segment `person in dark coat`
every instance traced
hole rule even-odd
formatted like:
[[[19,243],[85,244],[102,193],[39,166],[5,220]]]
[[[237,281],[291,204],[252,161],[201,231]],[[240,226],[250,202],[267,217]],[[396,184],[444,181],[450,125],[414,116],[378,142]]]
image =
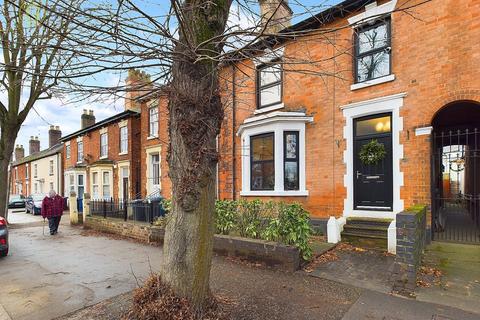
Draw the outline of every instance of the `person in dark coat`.
[[[45,197],[42,202],[41,214],[44,219],[47,218],[49,223],[50,234],[53,235],[57,233],[59,225],[63,211],[64,202],[62,197],[57,194],[54,190],[51,190],[48,196]]]

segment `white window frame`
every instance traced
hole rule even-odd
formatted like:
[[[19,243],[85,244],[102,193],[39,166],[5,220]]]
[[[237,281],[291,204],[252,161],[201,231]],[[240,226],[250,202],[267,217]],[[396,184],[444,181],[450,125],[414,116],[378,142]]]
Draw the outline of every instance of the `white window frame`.
[[[29,179],[29,164],[26,164],[26,177],[24,178]]]
[[[148,117],[149,123],[149,138],[154,138],[158,137],[159,125],[159,118],[158,105],[154,105],[149,107]],[[156,117],[157,118],[152,120],[152,117]]]
[[[159,152],[157,153],[151,153],[150,156],[150,161],[151,165],[150,167],[151,173],[150,171],[150,176],[152,188],[155,191],[160,189],[161,181],[161,170],[160,166],[161,162],[160,158],[160,154]],[[154,177],[155,172],[154,167],[156,165],[158,165],[158,183],[155,183],[154,178],[155,180],[155,175]],[[153,158],[154,156],[158,157],[158,163],[154,163]]]
[[[106,132],[100,134],[100,159],[103,159],[108,158],[108,133]]]
[[[34,178],[37,178],[38,176],[38,164],[34,164]]]
[[[49,175],[52,175],[50,176],[54,175],[54,160],[49,160]]]
[[[128,126],[124,125],[126,126],[121,126],[119,129],[119,139],[120,139],[119,143],[119,147],[120,151],[119,155],[123,155],[128,154]],[[124,133],[125,137],[122,136]]]
[[[70,159],[71,155],[71,149],[70,142],[67,142],[65,145],[65,149],[66,159]]]
[[[83,140],[79,140],[81,141],[77,141],[77,163],[81,163],[83,162],[84,154],[84,149]],[[81,149],[80,147],[81,145]]]
[[[94,171],[93,173],[92,171],[92,198],[94,199],[98,199],[100,198],[99,179],[99,173],[98,171]],[[96,177],[96,179],[93,178]],[[96,193],[95,191],[96,188]]]
[[[101,173],[102,191],[102,198],[105,199],[109,199],[112,197],[111,182],[112,176],[112,172],[109,170],[102,170]],[[105,191],[105,187],[108,187],[108,197],[106,196]],[[108,181],[105,180],[105,174],[108,174]]]
[[[305,160],[306,154],[305,135],[306,123],[314,121],[312,117],[305,116],[305,114],[300,112],[274,112],[269,114],[255,117],[246,120],[240,128],[238,133],[241,137],[242,145],[242,189],[240,193],[241,196],[308,196],[309,192],[306,188],[306,173],[305,175],[306,164]],[[250,137],[270,132],[274,132],[274,149],[275,185],[274,190],[251,190],[251,173],[250,150]],[[299,190],[285,190],[284,185],[284,131],[297,131],[299,139]]]

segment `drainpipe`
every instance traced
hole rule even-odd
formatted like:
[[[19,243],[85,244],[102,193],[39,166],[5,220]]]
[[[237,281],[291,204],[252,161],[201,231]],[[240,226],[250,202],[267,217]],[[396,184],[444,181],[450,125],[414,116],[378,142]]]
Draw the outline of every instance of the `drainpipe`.
[[[236,201],[236,151],[235,153],[236,147],[236,141],[235,137],[236,135],[235,131],[236,125],[236,78],[235,65],[232,65],[232,199]]]

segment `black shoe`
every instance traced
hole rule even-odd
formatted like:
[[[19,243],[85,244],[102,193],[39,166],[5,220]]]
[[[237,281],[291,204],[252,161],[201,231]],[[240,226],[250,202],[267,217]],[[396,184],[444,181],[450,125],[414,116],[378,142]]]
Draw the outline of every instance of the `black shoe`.
[[[54,234],[57,234],[59,232],[56,230],[55,229]]]
[[[52,235],[56,234],[54,232],[50,232],[50,235],[54,236]]]

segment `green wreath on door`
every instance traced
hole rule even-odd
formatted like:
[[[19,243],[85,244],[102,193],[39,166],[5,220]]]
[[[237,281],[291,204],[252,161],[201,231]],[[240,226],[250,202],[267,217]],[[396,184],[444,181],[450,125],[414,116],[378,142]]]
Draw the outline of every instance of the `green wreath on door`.
[[[372,139],[371,141],[361,147],[359,154],[359,157],[363,164],[368,165],[375,165],[385,158],[387,152],[386,152],[384,144],[380,143],[375,139]]]

